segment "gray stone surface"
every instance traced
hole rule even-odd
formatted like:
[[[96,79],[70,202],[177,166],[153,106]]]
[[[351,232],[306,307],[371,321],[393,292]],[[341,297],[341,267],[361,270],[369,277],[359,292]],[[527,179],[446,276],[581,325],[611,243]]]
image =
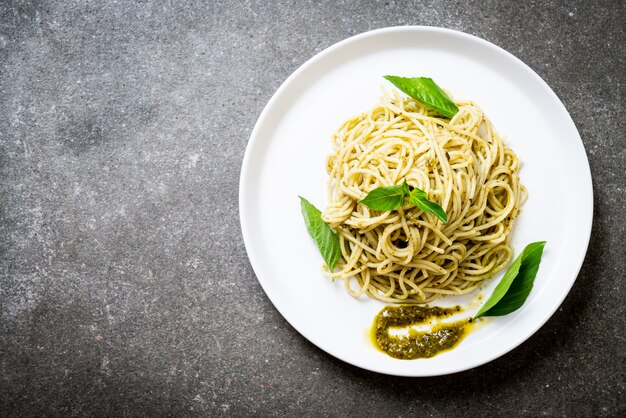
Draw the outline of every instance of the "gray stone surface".
[[[626,148],[625,131],[626,8],[624,1],[578,2],[362,2],[107,2],[82,0],[69,2],[2,1],[0,14],[0,415],[218,415],[489,416],[625,416],[625,316],[624,304]],[[548,82],[569,109],[585,143],[594,179],[595,217],[589,253],[573,290],[553,318],[523,346],[487,365],[456,375],[425,379],[394,378],[363,371],[333,358],[313,346],[288,325],[265,296],[248,261],[241,237],[238,215],[239,170],[249,134],[263,106],[286,77],[315,53],[349,36],[380,27],[410,24],[440,26],[468,32],[498,44],[526,62]]]

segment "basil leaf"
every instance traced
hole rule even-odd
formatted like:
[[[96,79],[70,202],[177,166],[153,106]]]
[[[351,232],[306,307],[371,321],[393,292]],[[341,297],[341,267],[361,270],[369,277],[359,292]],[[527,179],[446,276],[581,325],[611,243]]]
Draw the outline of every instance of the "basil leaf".
[[[388,75],[384,77],[402,91],[411,97],[417,100],[429,108],[438,112],[444,116],[451,118],[458,112],[458,108],[450,97],[430,78],[425,77],[409,78]]]
[[[405,179],[403,184],[399,185],[384,187],[379,187],[369,192],[367,196],[358,202],[374,210],[386,211],[398,209],[404,202],[404,198],[410,191]]]
[[[443,208],[438,204],[427,199],[427,196],[425,192],[418,188],[414,188],[411,192],[409,196],[409,202],[425,212],[433,214],[438,218],[444,223],[448,222],[447,221],[447,216]]]
[[[516,310],[522,306],[527,298],[532,288],[539,266],[546,241],[542,241],[529,244],[515,260],[509,268],[491,296],[475,316],[477,318],[484,316],[502,316],[510,313]]]
[[[331,271],[334,269],[341,255],[339,239],[336,233],[322,220],[321,211],[304,198],[300,197],[301,203],[301,209],[307,229],[310,235],[315,241],[322,256],[326,264]]]

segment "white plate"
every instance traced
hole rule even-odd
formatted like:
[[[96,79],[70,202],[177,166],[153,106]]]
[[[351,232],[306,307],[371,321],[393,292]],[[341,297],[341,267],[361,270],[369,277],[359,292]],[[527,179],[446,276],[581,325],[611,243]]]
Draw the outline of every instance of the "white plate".
[[[272,302],[289,323],[311,342],[335,357],[362,368],[391,375],[414,376],[435,376],[462,371],[488,362],[510,351],[528,338],[548,320],[562,302],[575,280],[585,256],[592,224],[592,186],[589,166],[581,139],[566,109],[546,83],[524,63],[495,45],[464,33],[434,27],[395,27],[368,32],[342,41],[318,54],[295,71],[276,92],[263,111],[253,131],[244,157],[240,182],[240,212],[242,232],[249,258],[260,283]],[[410,76],[429,76],[459,99],[471,99],[480,105],[522,161],[521,179],[529,194],[515,228],[512,240],[516,255],[531,241],[547,240],[547,244],[533,290],[522,308],[507,316],[496,318],[464,339],[457,347],[432,358],[406,361],[394,359],[376,350],[367,337],[374,317],[385,304],[368,298],[354,299],[345,292],[342,281],[331,282],[320,273],[322,259],[303,222],[298,195],[302,195],[322,209],[327,204],[325,159],[331,150],[331,135],[343,121],[376,105],[383,85],[392,87],[381,77],[387,74]],[[443,306],[468,302],[469,297],[440,299],[436,304]],[[502,273],[482,288],[482,294],[489,295]]]

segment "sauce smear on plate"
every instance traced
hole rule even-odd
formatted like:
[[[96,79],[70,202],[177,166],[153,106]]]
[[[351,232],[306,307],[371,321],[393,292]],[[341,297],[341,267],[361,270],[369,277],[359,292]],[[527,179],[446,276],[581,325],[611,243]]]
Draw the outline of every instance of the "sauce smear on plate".
[[[460,312],[461,308],[457,306],[452,308],[426,307],[415,305],[399,305],[384,307],[375,318],[371,334],[375,344],[379,349],[392,357],[400,359],[412,359],[432,357],[441,352],[452,348],[461,341],[473,324],[470,318],[450,323],[441,323],[439,320]],[[414,328],[425,325],[428,329],[422,332]]]

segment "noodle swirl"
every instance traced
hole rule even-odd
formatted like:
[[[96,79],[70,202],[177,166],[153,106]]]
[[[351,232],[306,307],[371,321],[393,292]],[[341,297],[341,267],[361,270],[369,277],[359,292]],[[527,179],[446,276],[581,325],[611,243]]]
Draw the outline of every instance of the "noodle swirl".
[[[512,224],[526,195],[526,189],[520,184],[518,173],[521,164],[513,151],[507,147],[481,109],[473,102],[455,102],[460,110],[451,120],[443,119],[414,99],[385,94],[380,104],[369,112],[351,118],[342,125],[333,137],[333,150],[327,160],[329,203],[322,217],[339,234],[342,257],[338,270],[326,273],[330,277],[344,279],[347,291],[357,298],[364,294],[387,302],[408,303],[426,303],[442,295],[464,294],[476,289],[481,282],[503,268],[512,258],[509,236]],[[429,200],[436,202],[446,211],[448,222],[444,224],[433,215],[407,203],[394,211],[375,211],[357,202],[374,189],[401,183],[405,179],[410,186],[419,188],[426,192]]]

